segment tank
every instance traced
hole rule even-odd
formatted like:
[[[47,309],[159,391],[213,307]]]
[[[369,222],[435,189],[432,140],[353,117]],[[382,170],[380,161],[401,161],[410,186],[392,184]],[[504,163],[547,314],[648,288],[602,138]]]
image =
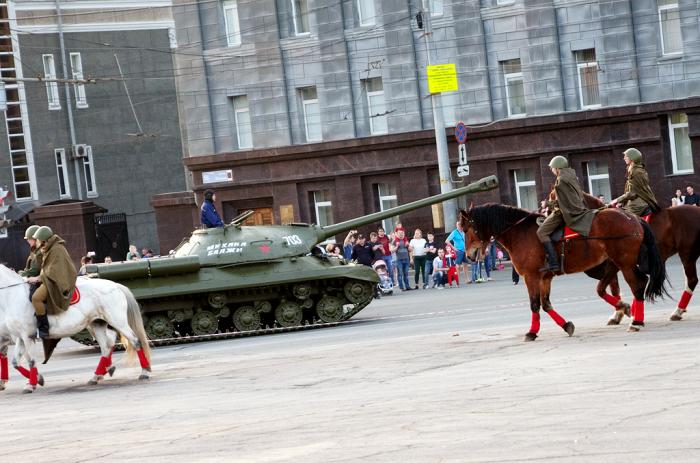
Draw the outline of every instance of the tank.
[[[312,224],[299,224],[260,226],[243,226],[243,222],[252,212],[244,213],[222,228],[196,229],[170,256],[120,263],[88,265],[86,269],[90,277],[115,280],[129,288],[141,305],[147,332],[156,345],[256,334],[324,326],[348,320],[362,310],[373,300],[378,277],[372,268],[325,255],[318,244],[341,233],[416,209],[468,194],[492,189],[499,185],[496,176],[489,176],[459,189],[337,224],[323,227]],[[89,334],[74,338],[80,342],[89,343]]]

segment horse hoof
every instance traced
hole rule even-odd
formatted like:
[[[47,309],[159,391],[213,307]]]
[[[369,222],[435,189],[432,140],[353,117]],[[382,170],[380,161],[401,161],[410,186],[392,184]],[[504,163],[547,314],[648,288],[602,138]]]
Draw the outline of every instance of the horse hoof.
[[[630,324],[627,331],[630,332],[639,332],[644,327],[644,323],[642,322],[632,322],[632,324]]]
[[[39,374],[37,379],[37,383],[38,385],[43,387],[44,385],[44,379],[42,375],[40,374]]]
[[[5,386],[4,382],[0,382],[0,391],[4,391],[6,387]]]
[[[535,341],[536,337],[537,339],[537,334],[528,332],[524,337],[524,342],[528,342]]]
[[[627,303],[621,302],[618,307],[618,310],[622,310],[624,313],[624,315],[629,317],[631,313],[631,308],[629,304]]]
[[[673,321],[681,321],[684,311],[677,309],[676,309],[670,317],[670,320]]]
[[[609,326],[618,325],[620,324],[620,321],[615,318],[610,318],[607,322],[608,327]]]
[[[112,377],[116,369],[116,367],[115,366],[111,366],[107,371],[110,377]]]
[[[573,323],[569,321],[570,322],[566,322],[562,328],[564,329],[564,330],[569,336],[570,338],[574,333],[575,327]]]
[[[150,378],[150,376],[146,374],[141,374],[138,379],[142,381],[149,380]]]
[[[34,387],[30,385],[26,385],[23,389],[22,393],[25,394],[33,393],[34,391]]]
[[[100,380],[103,379],[103,376],[97,376],[97,375],[95,376],[87,382],[87,385],[92,386],[98,385]]]

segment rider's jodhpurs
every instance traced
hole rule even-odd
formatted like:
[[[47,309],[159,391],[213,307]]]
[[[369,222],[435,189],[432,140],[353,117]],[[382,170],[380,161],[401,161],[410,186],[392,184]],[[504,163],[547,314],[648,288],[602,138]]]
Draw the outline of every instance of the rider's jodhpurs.
[[[36,315],[46,315],[46,311],[45,302],[47,301],[48,295],[47,290],[45,285],[41,285],[34,293],[32,297],[32,304],[35,309]]]
[[[536,233],[538,238],[541,243],[543,243],[551,241],[550,235],[556,231],[564,222],[562,214],[559,212],[554,212],[545,219],[544,221],[539,227]]]

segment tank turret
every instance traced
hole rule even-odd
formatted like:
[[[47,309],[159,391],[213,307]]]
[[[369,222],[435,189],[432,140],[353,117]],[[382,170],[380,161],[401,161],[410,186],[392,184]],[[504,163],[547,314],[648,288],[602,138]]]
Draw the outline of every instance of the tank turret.
[[[197,229],[170,256],[130,262],[90,265],[86,268],[90,276],[118,281],[130,288],[141,305],[148,334],[154,341],[168,343],[187,338],[230,337],[220,333],[239,334],[279,328],[290,329],[322,323],[333,323],[349,319],[371,302],[378,278],[371,268],[324,255],[316,249],[318,244],[335,235],[397,215],[467,194],[494,189],[498,184],[496,177],[490,176],[455,190],[326,227],[304,224],[257,226],[242,226],[247,214],[242,214],[223,228]]]

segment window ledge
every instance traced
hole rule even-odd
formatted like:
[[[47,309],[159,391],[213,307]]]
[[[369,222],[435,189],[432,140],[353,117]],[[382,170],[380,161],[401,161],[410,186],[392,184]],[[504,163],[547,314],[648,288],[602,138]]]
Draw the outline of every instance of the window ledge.
[[[662,62],[663,61],[668,61],[681,60],[684,56],[683,52],[679,52],[677,53],[673,53],[665,54],[659,57],[658,61]]]
[[[520,114],[510,115],[506,118],[510,119],[519,119],[527,117],[527,115],[525,112],[524,114]]]
[[[602,107],[601,103],[596,105],[582,106],[581,109],[582,111],[589,110],[598,109]]]
[[[48,110],[51,111],[59,111],[61,108],[61,106],[48,106]]]
[[[677,172],[669,174],[668,174],[664,177],[680,177],[694,174],[694,171],[689,171],[685,172]]]

